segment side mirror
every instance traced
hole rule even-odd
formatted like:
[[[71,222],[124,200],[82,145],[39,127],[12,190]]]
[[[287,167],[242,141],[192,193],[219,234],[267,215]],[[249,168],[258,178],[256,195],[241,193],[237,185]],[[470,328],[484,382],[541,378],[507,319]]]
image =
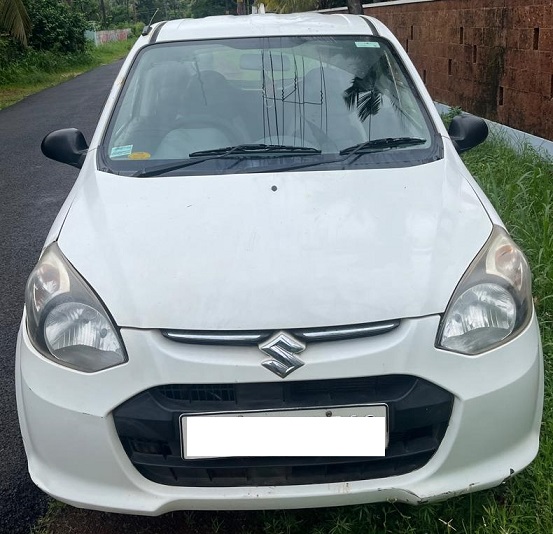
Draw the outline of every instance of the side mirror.
[[[466,114],[462,114],[454,117],[449,126],[448,132],[455,148],[458,153],[462,153],[482,143],[487,138],[489,130],[485,121],[481,118]]]
[[[77,168],[81,168],[84,162],[88,148],[88,145],[81,131],[74,128],[68,128],[54,131],[46,135],[41,144],[41,149],[44,155],[49,158],[60,162],[68,164]]]

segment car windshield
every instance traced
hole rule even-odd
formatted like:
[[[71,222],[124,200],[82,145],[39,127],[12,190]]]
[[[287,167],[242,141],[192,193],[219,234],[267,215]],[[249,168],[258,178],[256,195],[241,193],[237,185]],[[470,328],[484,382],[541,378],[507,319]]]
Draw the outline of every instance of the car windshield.
[[[441,142],[413,84],[399,58],[385,39],[363,36],[294,36],[174,42],[147,46],[137,55],[116,106],[99,153],[102,169],[137,176],[253,172],[276,172],[289,169],[308,170],[316,165],[317,169],[388,167],[423,164],[441,157]]]

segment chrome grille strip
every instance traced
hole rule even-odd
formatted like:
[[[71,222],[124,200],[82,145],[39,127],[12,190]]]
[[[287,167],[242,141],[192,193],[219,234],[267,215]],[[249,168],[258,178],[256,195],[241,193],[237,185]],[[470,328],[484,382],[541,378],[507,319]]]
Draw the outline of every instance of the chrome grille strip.
[[[291,331],[295,336],[306,341],[328,341],[342,339],[348,339],[360,337],[364,337],[382,334],[390,331],[398,327],[400,322],[399,320],[381,323],[346,327],[339,327],[324,329],[313,329],[297,330]]]
[[[206,344],[217,344],[230,345],[234,344],[243,345],[256,345],[270,336],[272,332],[248,332],[246,331],[242,332],[238,331],[234,332],[217,331],[209,332],[187,331],[171,331],[165,330],[161,333],[166,337],[173,340],[185,343]]]
[[[241,346],[252,345],[257,345],[268,339],[275,332],[270,330],[230,331],[206,331],[184,330],[162,330],[161,333],[167,338],[177,342],[193,344],[224,345],[237,345]],[[342,340],[373,336],[387,333],[399,326],[401,320],[393,320],[383,322],[331,327],[291,329],[285,331],[306,342],[318,342]]]

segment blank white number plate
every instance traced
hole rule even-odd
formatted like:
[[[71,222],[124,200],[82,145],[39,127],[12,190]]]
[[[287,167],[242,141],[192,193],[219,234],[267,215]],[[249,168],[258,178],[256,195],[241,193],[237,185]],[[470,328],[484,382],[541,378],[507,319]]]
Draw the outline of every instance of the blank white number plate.
[[[300,410],[248,412],[205,415],[181,415],[182,455],[184,459],[225,457],[316,456],[384,456],[387,443],[387,405],[382,405],[331,408],[320,408]]]

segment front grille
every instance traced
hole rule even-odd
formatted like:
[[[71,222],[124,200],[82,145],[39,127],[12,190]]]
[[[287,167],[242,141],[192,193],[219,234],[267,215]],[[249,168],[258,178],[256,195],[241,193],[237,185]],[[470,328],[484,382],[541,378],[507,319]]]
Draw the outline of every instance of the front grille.
[[[149,480],[162,484],[178,486],[213,487],[315,484],[382,478],[408,473],[425,465],[438,448],[447,428],[453,404],[453,396],[441,388],[419,378],[401,375],[313,381],[237,384],[164,385],[143,392],[122,404],[113,412],[116,429],[125,450],[136,469]],[[250,410],[326,407],[384,403],[388,405],[389,444],[384,457],[349,458],[339,457],[311,457],[229,458],[184,460],[181,455],[179,419],[182,414],[194,414],[210,412],[240,412]]]
[[[235,402],[236,398],[234,385],[203,385],[188,386],[176,385],[160,386],[157,390],[161,396],[172,400],[185,401],[189,403],[210,401],[221,402]]]
[[[174,341],[183,343],[217,345],[234,345],[239,346],[258,345],[269,339],[277,331],[271,330],[254,330],[248,331],[238,330],[224,331],[172,330],[161,330],[162,335]],[[304,342],[319,342],[343,340],[375,336],[385,334],[399,327],[401,321],[396,319],[387,321],[370,323],[325,327],[290,329],[286,331]]]

